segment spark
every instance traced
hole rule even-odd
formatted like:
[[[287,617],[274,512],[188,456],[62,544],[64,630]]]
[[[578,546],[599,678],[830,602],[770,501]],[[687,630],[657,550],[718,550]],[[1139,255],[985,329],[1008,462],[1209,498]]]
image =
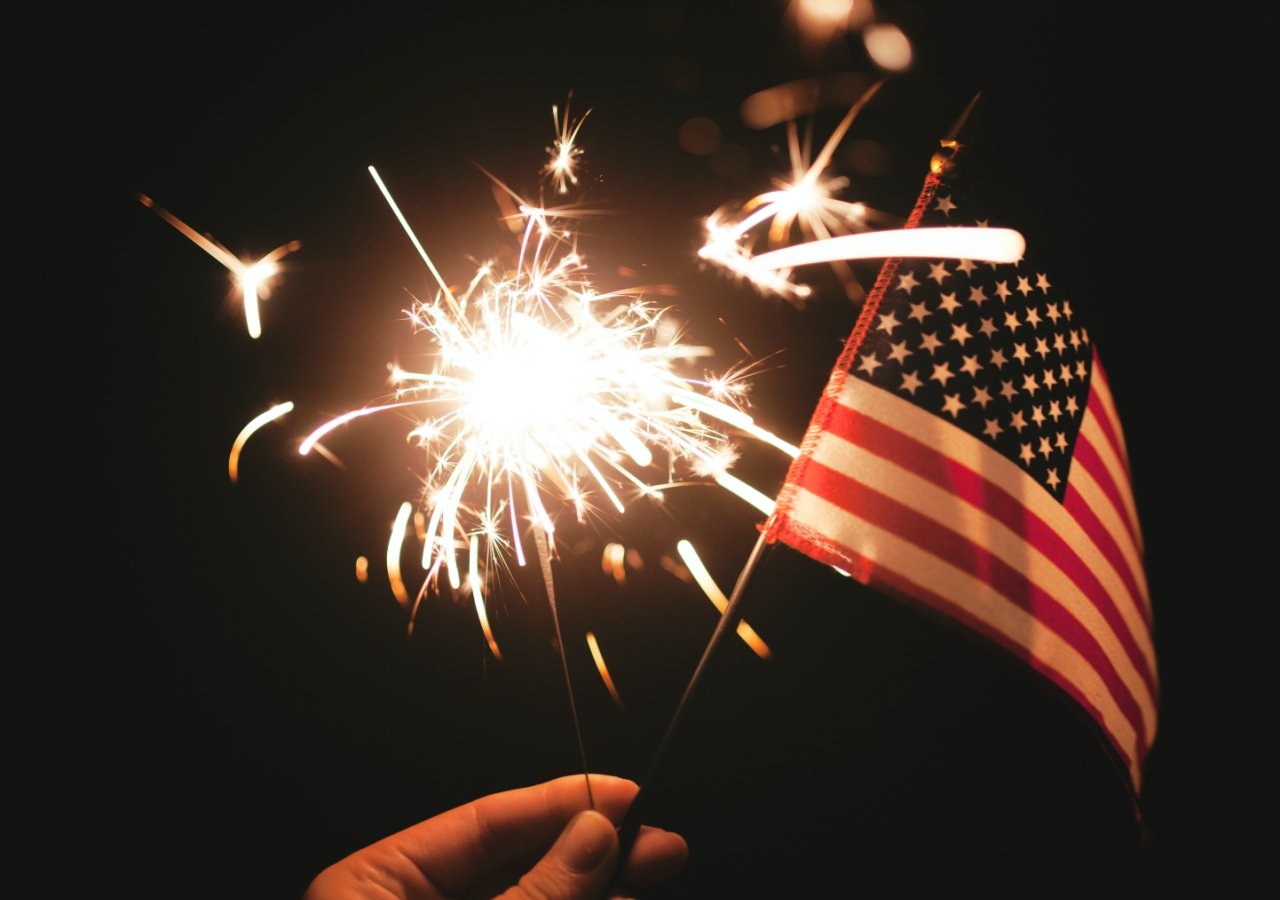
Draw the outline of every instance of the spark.
[[[602,554],[602,569],[604,573],[612,576],[618,585],[624,585],[626,581],[626,570],[625,565],[627,553],[623,544],[611,542],[605,545]]]
[[[593,632],[587,631],[585,638],[599,673],[609,693],[620,711],[625,709],[618,691],[606,665],[597,640]]]
[[[678,552],[693,578],[722,616],[728,605],[728,599],[715,582],[691,543],[687,540],[680,540],[677,545]],[[761,659],[769,659],[771,655],[770,648],[745,620],[738,623],[737,634]]]
[[[285,256],[300,249],[302,242],[294,241],[282,245],[256,261],[241,260],[211,237],[200,233],[145,195],[137,194],[139,201],[154,212],[220,263],[231,273],[241,292],[247,330],[251,338],[258,339],[262,333],[259,305],[259,299],[269,297],[273,277],[279,273],[279,263]]]
[[[239,433],[233,443],[228,458],[228,477],[233,484],[238,482],[239,459],[243,448],[248,439],[258,430],[266,424],[280,418],[294,409],[293,401],[287,401],[271,407],[248,422]]]
[[[552,105],[552,117],[557,136],[551,147],[547,148],[549,155],[549,160],[543,170],[544,174],[550,176],[557,192],[561,194],[567,194],[570,184],[576,186],[578,182],[576,168],[583,151],[576,144],[577,135],[590,111],[589,110],[576,120],[571,119],[569,110],[572,97],[571,93],[566,102],[563,117],[561,117],[557,106]]]
[[[356,557],[355,566],[355,572],[357,581],[361,583],[366,583],[368,578],[368,559],[363,554]]]
[[[484,580],[478,569],[478,535],[472,534],[470,544],[470,567],[468,575],[468,579],[478,619],[490,650],[498,661],[502,660],[500,649],[493,634],[488,618],[483,594]]]

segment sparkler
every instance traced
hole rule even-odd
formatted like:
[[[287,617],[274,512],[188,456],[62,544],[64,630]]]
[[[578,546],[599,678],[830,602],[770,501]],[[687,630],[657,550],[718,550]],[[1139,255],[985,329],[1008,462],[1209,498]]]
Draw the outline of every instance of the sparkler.
[[[764,496],[726,472],[735,458],[730,435],[740,433],[763,440],[794,456],[798,450],[760,427],[734,401],[741,396],[739,376],[692,378],[679,370],[711,354],[710,348],[684,344],[662,311],[634,292],[597,292],[563,213],[520,202],[521,238],[516,264],[510,271],[492,262],[481,265],[464,288],[455,290],[435,266],[375,168],[371,175],[439,287],[433,299],[416,302],[406,315],[416,331],[429,337],[432,364],[421,372],[392,367],[394,393],[379,403],[338,416],[313,431],[298,448],[304,456],[335,429],[367,415],[394,410],[418,415],[407,436],[429,457],[423,496],[422,567],[426,574],[410,611],[410,628],[426,591],[444,577],[455,592],[463,590],[463,570],[491,653],[502,658],[484,606],[485,573],[504,568],[510,555],[522,567],[526,561],[524,530],[531,529],[552,614],[571,708],[576,706],[556,607],[552,566],[557,513],[568,508],[583,522],[601,503],[622,514],[629,496],[661,497],[650,476],[686,467],[758,505]],[[409,516],[407,503],[398,514],[387,552],[388,573],[395,596],[408,606],[408,595],[398,565]],[[557,144],[566,163],[549,174],[572,181],[573,139],[582,120],[572,123],[566,110]],[[575,707],[573,718],[584,770],[588,769]]]
[[[262,332],[259,308],[259,298],[269,297],[273,277],[279,273],[279,263],[285,256],[300,249],[302,242],[294,241],[282,245],[256,261],[241,260],[210,236],[202,234],[143,194],[138,194],[139,201],[154,212],[229,270],[240,289],[248,333],[254,339],[260,338]]]

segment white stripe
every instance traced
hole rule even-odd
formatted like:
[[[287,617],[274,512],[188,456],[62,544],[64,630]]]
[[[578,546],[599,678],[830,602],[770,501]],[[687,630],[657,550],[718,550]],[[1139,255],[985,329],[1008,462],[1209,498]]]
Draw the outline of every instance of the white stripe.
[[[1089,598],[1054,561],[994,517],[960,497],[899,466],[829,432],[815,446],[813,461],[841,472],[889,496],[923,516],[967,538],[989,552],[1062,604],[1066,611],[1093,637],[1138,705],[1146,732],[1155,731],[1155,699],[1110,625]],[[1145,624],[1122,580],[1111,570],[1109,580],[1101,582],[1135,642],[1150,672],[1155,673],[1155,654]],[[1028,478],[1029,487],[1041,492],[1041,488]],[[953,428],[956,433],[967,439],[968,435]]]
[[[1076,649],[990,585],[918,547],[826,501],[803,488],[796,493],[793,515],[801,522],[858,549],[856,554],[905,577],[947,600],[994,629],[1013,645],[1026,649],[1030,655],[1078,689],[1102,717],[1102,723],[1128,761],[1136,785],[1139,777],[1137,735],[1134,726],[1119,708],[1098,672]]]

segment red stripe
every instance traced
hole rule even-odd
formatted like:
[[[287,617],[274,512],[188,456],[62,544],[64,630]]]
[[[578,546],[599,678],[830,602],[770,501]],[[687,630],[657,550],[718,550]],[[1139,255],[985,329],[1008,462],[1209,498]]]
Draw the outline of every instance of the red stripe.
[[[1133,724],[1140,744],[1146,744],[1146,733],[1139,705],[1097,640],[1055,596],[1032,582],[1011,566],[969,538],[915,511],[893,498],[839,471],[814,461],[809,468],[804,488],[833,504],[909,542],[986,583],[1059,636],[1081,654],[1096,670],[1122,713]],[[1137,667],[1140,674],[1145,666]]]
[[[830,433],[900,466],[989,514],[1042,553],[1059,567],[1103,617],[1140,674],[1153,697],[1157,695],[1156,679],[1118,609],[1124,598],[1113,598],[1070,544],[1048,523],[1008,492],[952,458],[877,420],[843,406],[829,418],[828,425]],[[1115,555],[1102,554],[1115,568],[1135,607],[1145,612],[1138,588],[1116,546],[1110,542]],[[1030,490],[1044,492],[1043,488],[1027,477]],[[1092,529],[1082,525],[1082,529],[1098,543]],[[809,488],[807,479],[801,484]]]
[[[1124,503],[1121,492],[1094,446],[1082,433],[1077,438],[1072,455],[1072,471],[1077,465],[1086,469],[1104,495],[1109,499],[1128,537],[1135,548],[1141,547],[1140,537]],[[1068,474],[1068,484],[1072,480]]]

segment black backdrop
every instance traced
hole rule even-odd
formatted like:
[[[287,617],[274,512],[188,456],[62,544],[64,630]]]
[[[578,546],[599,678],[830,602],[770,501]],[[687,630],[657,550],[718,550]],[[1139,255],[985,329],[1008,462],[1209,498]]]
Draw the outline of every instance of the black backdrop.
[[[477,4],[409,16],[361,10],[326,16],[294,10],[68,17],[30,35],[43,62],[17,80],[21,142],[36,158],[13,177],[31,195],[37,264],[12,346],[21,425],[10,432],[19,496],[32,492],[34,554],[19,553],[20,608],[37,616],[11,633],[23,761],[14,780],[31,844],[54,888],[126,896],[298,896],[315,871],[363,844],[471,797],[573,771],[578,762],[539,582],[518,571],[493,600],[503,663],[489,658],[469,604],[430,599],[411,639],[378,564],[393,511],[417,484],[394,421],[365,424],[332,441],[348,470],[294,454],[295,438],[323,418],[380,394],[388,360],[415,352],[399,313],[427,278],[364,170],[377,164],[438,265],[455,281],[509,243],[480,166],[534,194],[556,102],[586,110],[584,200],[609,214],[584,221],[582,244],[604,287],[666,283],[695,340],[716,346],[723,366],[743,357],[736,340],[769,362],[752,395],[759,420],[797,437],[856,312],[829,283],[805,311],[757,296],[696,264],[699,218],[723,202],[757,193],[782,166],[781,129],[748,130],[737,111],[747,94],[792,78],[870,67],[855,38],[805,58],[778,2],[735,4],[639,4],[607,14],[590,4]],[[1143,803],[1148,833],[1136,827],[1120,773],[1086,719],[1017,665],[955,629],[841,579],[783,547],[766,558],[747,615],[776,651],[770,663],[728,646],[677,751],[652,818],[690,839],[688,872],[652,896],[808,895],[827,890],[1045,895],[1117,879],[1122,886],[1235,878],[1250,833],[1247,771],[1259,755],[1248,720],[1229,722],[1219,698],[1235,672],[1217,650],[1241,624],[1208,587],[1205,428],[1195,428],[1206,369],[1202,268],[1221,268],[1189,239],[1207,224],[1194,199],[1231,190],[1215,146],[1232,123],[1200,89],[1200,68],[1230,69],[1219,30],[1156,9],[1116,14],[1080,4],[951,4],[919,1],[879,5],[915,41],[916,67],[891,80],[849,135],[880,155],[836,158],[870,205],[904,215],[935,143],[976,89],[986,93],[966,133],[965,179],[1000,219],[1023,229],[1038,258],[1089,319],[1125,420],[1146,536],[1164,695]],[[565,530],[559,576],[565,628],[592,768],[640,778],[715,620],[708,602],[657,564],[688,536],[726,587],[751,547],[757,518],[731,497],[693,487],[622,518]],[[265,337],[248,340],[220,267],[135,201],[138,190],[245,254],[302,239],[264,313]],[[240,485],[226,482],[225,451],[247,418],[283,398],[299,409],[249,443]],[[676,133],[694,115],[719,124],[730,166],[684,152]],[[599,570],[600,544],[615,538],[640,549],[648,565],[621,588]],[[581,634],[597,633],[627,708],[618,712],[595,675]],[[776,455],[747,447],[741,472],[770,491],[786,469]],[[1255,63],[1230,81],[1238,93],[1262,75]],[[358,553],[374,561],[367,585],[351,573]],[[842,112],[830,108],[815,120],[821,137]],[[1217,748],[1232,734],[1232,764]]]

